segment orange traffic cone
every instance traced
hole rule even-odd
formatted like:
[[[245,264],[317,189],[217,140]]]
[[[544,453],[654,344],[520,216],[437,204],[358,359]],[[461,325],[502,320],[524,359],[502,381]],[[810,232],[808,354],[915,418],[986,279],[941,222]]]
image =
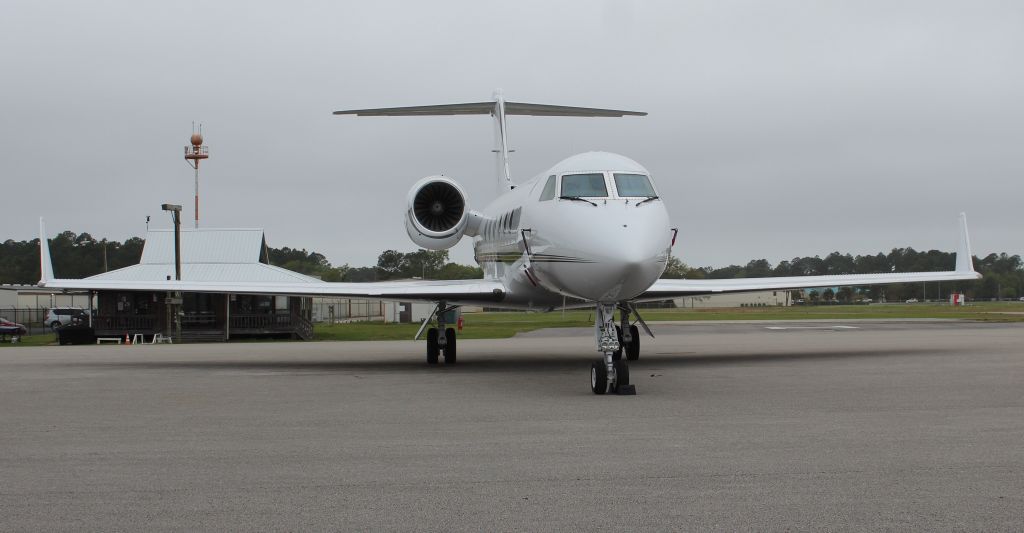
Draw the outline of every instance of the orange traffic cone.
[[[125,337],[125,345],[129,345],[128,346],[132,345],[131,339],[130,338],[128,334],[126,332]]]

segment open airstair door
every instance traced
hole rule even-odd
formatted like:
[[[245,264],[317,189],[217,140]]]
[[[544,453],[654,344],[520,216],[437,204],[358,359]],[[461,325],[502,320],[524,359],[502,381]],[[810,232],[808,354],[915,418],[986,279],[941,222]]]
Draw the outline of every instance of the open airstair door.
[[[582,117],[605,117],[646,116],[647,112],[516,102],[505,102],[500,89],[495,91],[493,101],[432,105],[359,109],[334,111],[333,115],[379,116],[423,116],[478,115],[489,114],[495,118],[495,151],[497,158],[498,193],[507,192],[513,188],[509,164],[509,147],[506,120],[507,115]]]

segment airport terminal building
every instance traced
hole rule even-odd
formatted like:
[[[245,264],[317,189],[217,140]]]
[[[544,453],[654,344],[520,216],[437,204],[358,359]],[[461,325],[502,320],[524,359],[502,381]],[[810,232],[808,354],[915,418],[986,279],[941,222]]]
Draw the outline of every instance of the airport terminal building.
[[[225,341],[233,338],[263,336],[312,339],[311,297],[200,293],[182,293],[182,339],[187,342],[206,341]],[[232,282],[319,283],[318,279],[270,265],[264,233],[261,229],[198,229],[181,231],[181,280],[211,282]],[[92,325],[97,336],[151,335],[168,331],[167,293],[150,291],[96,291],[96,307],[92,316]],[[112,281],[154,281],[175,279],[174,230],[149,230],[147,234],[140,263],[135,265],[93,276],[89,279]]]

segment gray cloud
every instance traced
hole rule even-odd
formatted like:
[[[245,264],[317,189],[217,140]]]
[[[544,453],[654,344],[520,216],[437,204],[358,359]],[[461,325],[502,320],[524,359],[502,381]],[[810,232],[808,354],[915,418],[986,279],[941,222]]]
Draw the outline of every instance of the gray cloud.
[[[202,174],[203,226],[265,227],[272,245],[304,247],[324,252],[333,263],[370,264],[382,248],[412,249],[400,222],[406,190],[421,176],[442,172],[465,183],[475,204],[482,206],[494,196],[489,118],[373,118],[331,117],[332,109],[483,100],[498,86],[513,100],[638,109],[651,112],[645,119],[511,118],[514,175],[524,180],[574,152],[603,148],[633,157],[653,171],[682,236],[676,251],[687,263],[721,265],[761,257],[775,260],[834,251],[873,252],[899,246],[953,249],[956,213],[968,210],[976,252],[1024,252],[1018,208],[1024,199],[1024,104],[1024,8],[1017,2],[538,2],[465,2],[281,3],[221,2],[5,3],[0,14],[0,68],[4,74],[0,140],[7,154],[1,180],[22,196],[4,195],[4,238],[33,238],[36,216],[45,215],[51,230],[70,228],[119,239],[143,233],[145,215],[166,226],[159,203],[191,203],[191,172],[180,157],[193,120],[202,120],[212,155]],[[452,255],[469,263],[470,246],[462,242]]]

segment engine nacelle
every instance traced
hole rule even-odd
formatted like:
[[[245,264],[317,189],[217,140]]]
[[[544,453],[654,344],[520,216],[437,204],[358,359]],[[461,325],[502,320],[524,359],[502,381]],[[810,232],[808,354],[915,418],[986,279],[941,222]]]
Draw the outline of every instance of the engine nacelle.
[[[432,250],[440,250],[452,247],[466,234],[475,235],[480,216],[468,209],[468,197],[460,185],[448,177],[437,175],[421,179],[413,186],[408,195],[407,202],[408,207],[405,219],[406,230],[411,240],[420,247]]]

